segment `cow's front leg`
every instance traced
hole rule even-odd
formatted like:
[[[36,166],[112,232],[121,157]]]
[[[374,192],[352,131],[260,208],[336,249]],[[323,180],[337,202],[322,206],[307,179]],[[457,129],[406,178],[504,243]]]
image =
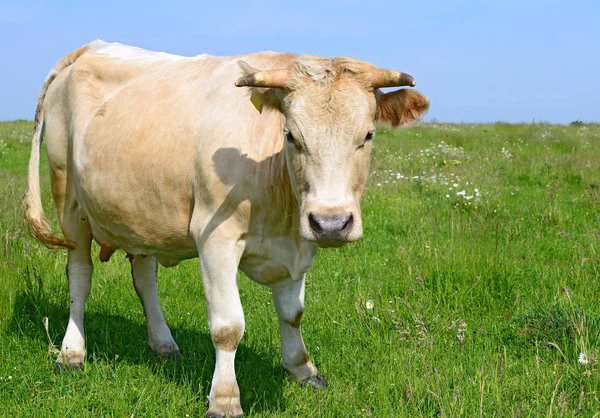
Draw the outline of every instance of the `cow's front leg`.
[[[237,282],[237,270],[241,254],[237,245],[213,241],[205,244],[200,252],[203,282],[209,317],[209,325],[211,336],[216,352],[216,364],[209,397],[209,406],[207,417],[242,416],[239,387],[237,383],[234,365],[235,356],[238,344],[244,332],[245,325],[243,312]]]
[[[158,299],[157,272],[158,268],[156,259],[152,256],[136,255],[131,258],[132,274],[135,289],[141,301],[144,311],[146,319],[148,336],[148,345],[156,352],[166,357],[170,357],[179,355],[179,349],[172,337],[170,330],[165,321]]]
[[[65,336],[62,342],[62,347],[57,359],[57,367],[60,372],[65,368],[76,369],[83,369],[85,354],[84,313],[85,304],[90,292],[93,269],[93,264],[91,258],[91,231],[87,218],[78,216],[77,210],[69,208],[64,216],[63,227],[65,237],[76,244],[76,248],[69,251],[66,271],[70,296],[70,303],[69,320]]]
[[[327,385],[327,381],[322,375],[318,373],[317,369],[310,360],[303,339],[300,326],[304,309],[305,277],[296,281],[289,280],[288,282],[274,285],[272,291],[275,307],[279,318],[281,338],[282,360],[284,368],[288,371],[291,377],[311,386],[315,389],[325,388]]]

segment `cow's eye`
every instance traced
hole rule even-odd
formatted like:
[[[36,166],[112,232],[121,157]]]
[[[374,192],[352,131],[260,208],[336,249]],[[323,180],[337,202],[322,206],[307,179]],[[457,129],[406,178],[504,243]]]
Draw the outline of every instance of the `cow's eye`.
[[[293,135],[289,132],[286,135],[286,139],[288,143],[295,144],[296,142],[296,141]]]
[[[365,142],[370,141],[372,140],[375,135],[375,133],[374,132],[369,132],[366,136],[365,138]]]

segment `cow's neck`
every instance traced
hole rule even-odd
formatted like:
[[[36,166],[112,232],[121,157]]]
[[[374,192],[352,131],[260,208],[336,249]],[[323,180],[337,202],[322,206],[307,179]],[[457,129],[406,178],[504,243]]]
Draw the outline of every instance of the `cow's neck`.
[[[252,210],[249,233],[246,237],[246,248],[240,264],[242,271],[254,280],[260,283],[271,285],[288,279],[297,280],[301,279],[312,265],[317,249],[315,245],[300,238],[299,233],[299,215],[298,204],[292,189],[290,181],[284,153],[281,144],[271,143],[262,145],[263,150],[272,147],[273,152],[265,152],[256,169],[253,184],[257,187],[255,197],[261,200],[252,205]]]
[[[242,154],[247,154],[249,163],[254,166],[251,170],[254,174],[254,179],[245,179],[244,183],[254,189],[253,197],[260,200],[254,202],[261,210],[254,213],[263,219],[254,219],[263,227],[261,232],[269,236],[289,236],[299,240],[298,223],[298,204],[291,185],[284,153],[285,139],[283,135],[283,128],[285,124],[285,118],[279,111],[271,108],[264,108],[262,114],[252,113],[252,119],[247,122],[252,127],[250,133],[241,149]]]
[[[277,225],[272,225],[272,227],[279,229],[283,235],[288,235],[295,239],[299,239],[299,228],[298,217],[299,212],[297,200],[293,192],[289,177],[288,170],[283,150],[275,153],[266,160],[268,166],[267,185],[265,189],[269,201],[270,212],[277,214]]]

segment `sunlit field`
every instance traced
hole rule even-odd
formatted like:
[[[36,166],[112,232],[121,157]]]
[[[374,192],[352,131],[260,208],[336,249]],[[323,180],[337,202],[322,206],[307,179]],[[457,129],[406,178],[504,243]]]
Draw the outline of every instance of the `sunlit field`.
[[[600,412],[600,257],[600,125],[495,124],[481,125],[426,124],[400,131],[379,130],[376,138],[370,178],[362,203],[365,236],[361,242],[339,249],[321,250],[309,275],[302,329],[312,359],[329,382],[328,389],[316,392],[289,379],[281,366],[278,322],[269,291],[240,274],[240,289],[246,317],[246,332],[237,353],[236,368],[246,416],[374,417],[461,416],[593,416]],[[65,273],[66,251],[47,250],[27,233],[21,211],[32,128],[32,122],[1,122],[0,126],[0,416],[203,416],[215,361],[197,260],[189,260],[173,268],[159,268],[159,299],[183,357],[169,361],[159,360],[147,345],[144,312],[132,284],[129,263],[120,251],[107,263],[98,262],[98,246],[94,247],[95,268],[92,292],[86,307],[87,358],[84,372],[55,373],[55,360],[68,320],[69,299]],[[44,159],[41,172],[47,213],[57,222],[50,196],[47,165]],[[41,320],[48,317],[48,336]]]

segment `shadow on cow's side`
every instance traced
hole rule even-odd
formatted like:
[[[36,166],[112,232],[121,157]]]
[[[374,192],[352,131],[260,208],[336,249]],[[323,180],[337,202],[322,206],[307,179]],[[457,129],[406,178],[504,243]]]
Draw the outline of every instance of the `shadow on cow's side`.
[[[152,373],[166,381],[173,382],[195,393],[197,402],[205,403],[209,392],[215,363],[215,353],[209,333],[186,327],[171,327],[172,334],[180,348],[182,356],[171,360],[163,360],[147,346],[147,332],[143,316],[137,321],[108,313],[86,312],[85,327],[87,346],[86,360],[87,368],[93,370],[96,363],[135,365],[143,365]],[[246,412],[272,411],[284,411],[286,402],[282,394],[286,374],[281,367],[276,367],[280,354],[273,349],[260,354],[244,346],[243,340],[238,349],[236,360],[238,383],[240,387],[242,406]],[[44,292],[42,280],[38,278],[26,283],[13,300],[13,314],[7,327],[7,331],[37,342],[44,347],[48,342],[42,322],[43,317],[50,318],[50,338],[60,349],[60,343],[65,332],[69,317],[68,304],[59,304],[49,301]],[[53,374],[56,354],[45,357],[48,372]],[[39,354],[41,358],[46,354],[45,350]]]
[[[200,238],[200,242],[204,242],[219,226],[233,216],[243,202],[248,202],[253,199],[265,202],[276,202],[283,207],[270,211],[270,215],[276,213],[285,218],[285,213],[291,212],[291,207],[294,203],[291,190],[289,186],[289,177],[284,162],[283,150],[260,161],[249,158],[247,154],[242,154],[238,148],[219,148],[212,157],[213,169],[220,182],[230,188],[228,193],[209,221]],[[256,222],[256,207],[252,204],[250,216]],[[292,218],[286,220],[286,225],[281,226],[283,230],[289,227]],[[257,195],[262,192],[262,196]]]

